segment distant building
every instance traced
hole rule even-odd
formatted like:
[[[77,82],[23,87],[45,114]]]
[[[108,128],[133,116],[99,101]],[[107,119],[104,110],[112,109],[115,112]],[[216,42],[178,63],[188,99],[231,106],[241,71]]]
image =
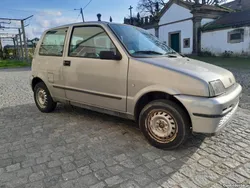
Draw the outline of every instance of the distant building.
[[[249,10],[250,8],[250,0],[237,0],[227,3],[223,4],[222,6],[226,7],[230,9],[232,9],[236,11],[240,11]]]
[[[248,10],[247,5],[250,5],[250,0],[239,0],[219,6],[220,5],[202,5],[188,2],[181,0],[170,0],[158,14],[156,17],[146,17],[138,19],[133,18],[132,24],[146,29],[151,33],[159,38],[163,42],[167,43],[171,47],[178,52],[185,54],[196,54],[202,52],[210,52],[216,55],[220,55],[227,53],[238,55],[250,55],[250,7]],[[242,7],[238,4],[243,2],[246,7],[240,9],[236,7]],[[124,19],[125,23],[129,24],[131,23],[130,19]]]
[[[223,16],[207,24],[202,27],[201,44],[202,51],[207,51],[211,52],[216,55],[220,55],[222,54],[229,55],[246,56],[250,56],[250,10],[245,10],[241,12],[234,12]]]

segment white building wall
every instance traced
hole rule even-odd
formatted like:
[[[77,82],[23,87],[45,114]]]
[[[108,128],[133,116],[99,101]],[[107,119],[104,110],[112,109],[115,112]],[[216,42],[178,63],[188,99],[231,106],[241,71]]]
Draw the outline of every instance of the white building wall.
[[[236,43],[228,43],[228,32],[235,30],[236,29],[231,29],[219,30],[215,31],[207,32],[202,33],[201,38],[201,50],[204,51],[209,51],[216,55],[220,55],[224,53],[226,51],[231,51],[236,55],[240,55],[243,53],[250,55],[250,27],[243,27],[244,29],[244,42]]]
[[[169,37],[169,33],[171,32],[175,32],[179,31],[181,32],[180,36],[181,48],[181,53],[186,54],[190,54],[192,53],[193,41],[193,22],[192,20],[188,20],[186,21],[180,22],[163,26],[160,26],[159,31],[159,37],[160,41],[165,42],[166,42],[167,45],[169,45],[169,40],[168,42]],[[190,38],[190,47],[188,48],[183,48],[183,39],[185,38]]]
[[[214,19],[207,18],[203,18],[201,21],[201,26],[203,26],[208,23],[214,21]]]
[[[155,36],[155,29],[153,28],[151,29],[146,30],[153,35]]]
[[[159,24],[160,25],[173,22],[189,18],[192,18],[193,16],[193,14],[191,14],[189,9],[184,8],[174,3],[174,4],[171,5],[171,6],[160,19]]]

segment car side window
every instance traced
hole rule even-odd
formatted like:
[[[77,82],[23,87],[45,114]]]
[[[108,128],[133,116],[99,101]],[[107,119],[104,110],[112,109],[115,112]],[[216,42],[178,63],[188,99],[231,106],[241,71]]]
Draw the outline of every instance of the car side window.
[[[101,27],[95,26],[83,26],[81,27],[75,27],[73,30],[72,36],[71,36],[69,52],[69,56],[74,57],[96,58],[99,58],[99,55],[101,51],[113,51],[116,55],[116,48],[111,40],[107,34]]]
[[[63,51],[64,47],[65,39],[67,31],[67,29],[66,28],[62,29],[58,29],[52,30],[47,32],[44,37],[41,46],[40,44],[39,55],[54,56],[61,56],[63,55]]]

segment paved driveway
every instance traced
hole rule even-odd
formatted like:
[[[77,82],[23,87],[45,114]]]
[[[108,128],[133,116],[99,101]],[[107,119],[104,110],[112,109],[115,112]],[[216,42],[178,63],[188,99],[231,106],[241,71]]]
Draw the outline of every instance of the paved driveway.
[[[119,187],[126,188],[149,187],[153,188],[162,187],[185,187],[189,188],[206,187],[250,187],[250,114],[248,110],[240,109],[234,121],[218,136],[205,139],[201,136],[192,136],[182,148],[174,151],[166,151],[157,149],[149,145],[133,122],[69,106],[59,105],[54,113],[46,114],[40,113],[35,106],[28,83],[29,71],[25,70],[9,71],[0,71],[0,187],[25,187],[29,188],[46,187],[60,187],[64,188],[81,187],[101,188],[106,187]]]

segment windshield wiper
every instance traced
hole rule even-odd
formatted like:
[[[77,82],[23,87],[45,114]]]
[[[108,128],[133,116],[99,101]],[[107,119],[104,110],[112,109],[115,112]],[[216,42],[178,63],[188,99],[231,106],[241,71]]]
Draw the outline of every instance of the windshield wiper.
[[[166,56],[172,58],[177,58],[178,53],[174,51],[169,51],[171,52],[168,52],[164,55],[168,55]]]
[[[164,54],[167,55],[173,55],[178,53],[174,51],[170,51]]]
[[[177,56],[172,54],[168,54],[167,57],[172,58],[177,58]]]
[[[162,53],[154,51],[146,50],[148,51],[144,50],[146,51],[137,51],[132,54],[151,54],[164,55]]]

